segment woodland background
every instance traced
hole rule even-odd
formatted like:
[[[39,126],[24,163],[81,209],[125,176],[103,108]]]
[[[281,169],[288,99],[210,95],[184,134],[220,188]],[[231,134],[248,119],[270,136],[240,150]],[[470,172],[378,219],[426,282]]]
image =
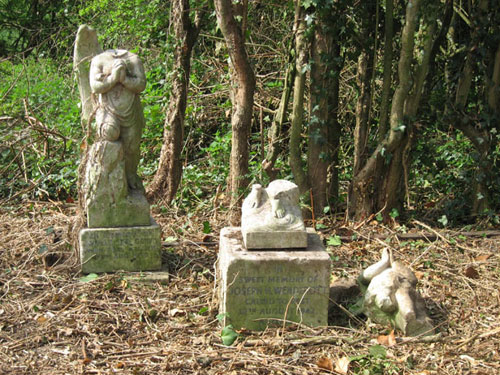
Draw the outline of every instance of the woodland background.
[[[500,3],[496,0],[376,0],[229,1],[0,0],[0,373],[173,373],[303,374],[321,372],[369,374],[496,374],[500,366],[500,307],[497,227],[499,222]],[[387,247],[414,270],[438,334],[429,340],[394,337],[388,327],[379,327],[347,312],[352,301],[331,301],[329,327],[313,329],[301,326],[272,328],[263,333],[240,331],[233,346],[223,346],[213,285],[218,230],[238,219],[238,204],[253,182],[265,185],[274,177],[296,181],[302,193],[302,206],[307,222],[322,234],[333,262],[332,280],[354,278]],[[77,27],[85,22],[97,30],[103,48],[126,48],[143,58],[149,83],[142,97],[147,124],[143,136],[140,174],[144,177],[154,216],[164,233],[164,262],[170,266],[171,281],[163,286],[132,282],[120,274],[81,277],[73,246],[77,209],[79,162],[89,143],[88,124],[80,119],[79,99],[71,60]]]

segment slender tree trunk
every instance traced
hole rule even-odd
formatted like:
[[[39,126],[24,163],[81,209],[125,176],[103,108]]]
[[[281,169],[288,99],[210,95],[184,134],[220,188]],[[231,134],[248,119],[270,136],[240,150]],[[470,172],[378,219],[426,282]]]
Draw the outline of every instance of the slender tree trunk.
[[[239,203],[241,199],[241,190],[247,187],[248,183],[248,167],[249,155],[248,140],[250,135],[255,85],[255,78],[245,47],[245,42],[242,31],[235,18],[232,2],[229,0],[214,0],[217,18],[218,23],[220,27],[227,45],[232,66],[235,72],[234,76],[236,80],[233,90],[233,107],[231,123],[232,129],[232,145],[230,163],[230,170],[229,189],[232,194],[232,205],[233,207]]]
[[[371,86],[370,82],[372,74],[372,68],[371,64],[373,60],[371,52],[365,50],[361,52],[360,56],[358,58],[358,64],[357,83],[360,93],[356,105],[356,124],[354,132],[354,159],[353,174],[357,174],[366,161],[367,156],[367,147],[369,134],[370,120],[371,92]]]
[[[304,19],[305,13],[302,7],[297,6],[298,17],[295,42],[296,58],[296,73],[294,82],[292,116],[292,122],[290,132],[290,139],[289,144],[290,150],[289,159],[290,165],[295,181],[298,186],[301,194],[309,190],[309,182],[303,167],[301,147],[300,149],[304,112],[304,95],[306,72],[305,68],[308,62],[308,42],[305,34],[306,24]]]
[[[368,156],[368,143],[371,118],[370,120],[372,97],[372,82],[374,67],[374,51],[377,42],[376,37],[376,19],[372,16],[377,13],[378,1],[372,1],[370,2],[364,2],[362,10],[364,15],[362,22],[360,36],[361,37],[360,54],[358,58],[356,82],[359,91],[359,95],[356,104],[356,123],[354,131],[354,156],[353,175],[356,175],[365,163]]]
[[[286,118],[288,104],[291,94],[296,71],[295,66],[295,58],[291,51],[293,44],[293,39],[289,48],[288,64],[285,76],[284,86],[279,106],[272,122],[268,137],[269,139],[266,157],[262,163],[262,168],[268,176],[271,182],[275,179],[278,172],[274,167],[275,164],[281,149],[280,144],[280,137],[282,133],[282,129]]]
[[[311,118],[309,128],[308,153],[308,173],[313,201],[312,206],[316,217],[322,215],[324,207],[328,205],[328,168],[330,164],[330,145],[328,144],[329,138],[330,124],[328,104],[329,104],[329,97],[328,92],[331,88],[331,81],[329,72],[332,68],[326,61],[330,53],[332,42],[332,37],[327,31],[322,20],[317,21],[312,48],[311,91]]]
[[[164,139],[160,155],[158,168],[152,182],[148,188],[148,199],[160,198],[168,205],[174,198],[182,176],[182,168],[181,155],[184,136],[184,123],[189,83],[191,54],[200,30],[200,23],[198,15],[195,26],[190,20],[189,0],[175,0],[172,7],[173,13],[174,35],[178,43],[174,53],[174,64],[173,68],[175,72],[172,83],[172,91],[166,115],[163,135]]]
[[[340,41],[337,39],[339,34],[335,34],[333,37],[331,49],[331,59],[334,65],[330,68],[334,71],[332,77],[328,95],[328,112],[329,125],[328,138],[330,158],[331,158],[330,169],[329,203],[331,207],[339,202],[339,182],[338,159],[340,143],[341,130],[341,126],[338,119],[339,105],[340,75],[343,65],[343,61],[340,54]]]
[[[381,97],[380,112],[379,131],[378,136],[380,142],[385,138],[387,132],[387,128],[389,108],[389,101],[392,83],[393,44],[394,27],[393,22],[394,0],[386,0],[385,19],[384,53],[383,70],[383,83]]]

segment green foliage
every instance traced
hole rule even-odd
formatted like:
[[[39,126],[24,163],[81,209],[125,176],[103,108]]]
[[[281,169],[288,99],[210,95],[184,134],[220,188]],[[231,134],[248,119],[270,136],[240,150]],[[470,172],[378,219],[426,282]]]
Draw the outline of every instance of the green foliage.
[[[342,245],[342,241],[340,237],[341,236],[335,235],[330,237],[329,237],[327,241],[327,245],[337,247]]]
[[[224,327],[221,332],[221,338],[224,346],[230,346],[234,343],[238,336],[238,334],[234,329],[232,325],[227,325],[229,326]]]
[[[168,29],[168,9],[169,3],[159,0],[143,0],[123,1],[101,0],[92,0],[85,2],[85,6],[79,10],[80,23],[88,23],[98,31],[99,38],[103,48],[123,48],[138,53],[142,56],[150,55],[155,52],[148,50],[152,47],[161,48],[166,39],[166,32]]]
[[[387,351],[382,345],[374,345],[369,348],[369,354],[365,354],[354,356],[350,358],[351,363],[350,367],[354,374],[366,375],[379,374],[400,374],[400,369],[391,359],[387,358]]]
[[[30,58],[16,64],[8,61],[0,62],[0,69],[5,75],[5,79],[0,80],[0,97],[4,99],[0,104],[0,116],[4,116],[1,121],[0,136],[2,140],[0,148],[0,197],[9,197],[23,190],[26,197],[62,199],[75,195],[79,139],[82,139],[79,112],[76,104],[78,100],[70,79],[68,70],[59,70],[51,60]]]
[[[206,147],[202,147],[196,155],[197,158],[184,168],[183,177],[184,182],[180,188],[178,193],[178,197],[174,203],[184,208],[193,207],[203,207],[209,203],[208,197],[213,194],[217,186],[225,186],[229,171],[228,169],[231,144],[231,132],[222,133],[217,131],[209,145]]]
[[[0,56],[8,56],[12,54],[21,53],[26,56],[34,53],[34,55],[55,57],[63,54],[72,46],[74,29],[74,15],[77,14],[78,1],[70,0],[43,1],[35,0],[0,0]]]

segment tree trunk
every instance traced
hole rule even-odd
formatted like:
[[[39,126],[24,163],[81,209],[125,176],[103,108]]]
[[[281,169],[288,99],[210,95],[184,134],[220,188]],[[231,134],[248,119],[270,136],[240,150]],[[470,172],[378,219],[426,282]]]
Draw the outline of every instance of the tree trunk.
[[[399,197],[399,192],[394,190],[395,182],[401,180],[402,173],[401,162],[403,155],[406,126],[404,122],[405,116],[404,110],[411,86],[411,65],[413,57],[414,41],[414,35],[418,19],[420,0],[409,0],[406,10],[406,22],[402,31],[401,40],[401,52],[398,67],[399,83],[393,95],[390,120],[390,128],[384,140],[378,144],[376,149],[354,176],[352,186],[352,192],[350,200],[350,214],[357,219],[363,219],[376,212],[381,211],[385,215],[391,211]],[[375,184],[377,167],[385,163],[389,165],[381,169],[383,185]]]
[[[291,51],[293,43],[293,39],[289,48],[288,65],[285,76],[284,86],[279,106],[272,122],[268,137],[268,145],[266,157],[262,163],[262,167],[265,172],[271,181],[275,179],[278,172],[274,167],[275,164],[281,149],[280,144],[280,137],[286,117],[287,109],[295,77],[295,58]]]
[[[200,23],[198,15],[195,26],[191,21],[190,15],[189,0],[175,0],[172,5],[174,30],[175,38],[178,42],[174,54],[174,64],[173,68],[176,73],[173,77],[172,89],[164,126],[164,139],[160,155],[158,168],[152,182],[148,188],[148,199],[158,198],[168,204],[174,199],[182,176],[182,166],[181,155],[184,136],[184,123],[189,83],[191,54],[200,30]]]
[[[334,63],[330,69],[333,69],[334,73],[332,77],[328,95],[328,110],[329,128],[328,135],[329,151],[331,160],[330,167],[330,179],[329,194],[328,198],[330,206],[335,205],[339,200],[339,186],[338,157],[340,144],[341,126],[338,120],[339,104],[340,75],[343,65],[343,61],[340,54],[340,41],[337,39],[339,34],[335,34],[332,42],[331,51],[331,59]]]
[[[382,88],[380,109],[379,132],[378,138],[381,142],[385,137],[387,132],[387,128],[389,108],[389,101],[392,82],[393,45],[394,27],[393,22],[394,0],[386,0],[385,19],[384,53],[383,72],[383,84]]]
[[[298,5],[296,10],[299,15],[297,19],[296,28],[295,48],[296,52],[296,73],[294,83],[293,97],[292,118],[289,146],[290,150],[289,160],[291,169],[294,176],[295,181],[299,188],[301,194],[309,190],[309,182],[303,167],[301,147],[300,148],[304,113],[304,95],[306,72],[306,68],[308,61],[308,42],[305,34],[306,26],[304,18],[305,13],[302,7]]]
[[[217,20],[227,45],[232,66],[235,72],[234,76],[236,80],[233,90],[233,106],[231,123],[232,129],[232,145],[230,163],[229,189],[231,192],[231,206],[233,207],[240,203],[242,190],[248,186],[248,170],[249,155],[248,140],[250,135],[253,105],[253,99],[255,87],[255,77],[246,52],[244,36],[240,27],[235,19],[232,2],[229,0],[214,0],[217,18]]]
[[[316,217],[322,215],[324,207],[328,205],[328,169],[330,162],[329,131],[330,123],[328,105],[328,91],[331,87],[329,71],[332,67],[325,61],[329,55],[332,42],[331,36],[327,33],[324,24],[319,19],[315,29],[314,39],[312,47],[311,88],[311,118],[309,128],[308,153],[308,166],[307,170],[311,189],[312,200],[311,204]]]
[[[354,132],[354,161],[353,172],[354,176],[359,171],[366,161],[368,151],[367,146],[369,134],[370,120],[371,92],[371,86],[370,81],[372,74],[372,68],[371,64],[373,60],[371,52],[363,50],[358,58],[358,71],[356,79],[359,90],[359,96],[356,105],[356,124]]]

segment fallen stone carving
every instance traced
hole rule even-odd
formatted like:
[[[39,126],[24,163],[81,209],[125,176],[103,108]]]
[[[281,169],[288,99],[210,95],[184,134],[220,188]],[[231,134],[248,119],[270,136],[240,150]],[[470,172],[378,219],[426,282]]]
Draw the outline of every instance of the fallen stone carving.
[[[359,277],[360,286],[364,294],[363,301],[363,312],[376,323],[383,324],[389,324],[401,330],[405,335],[414,336],[425,334],[434,334],[432,320],[428,317],[423,299],[416,290],[417,279],[411,270],[398,261],[393,261],[388,249],[384,249],[380,261],[366,268]]]

